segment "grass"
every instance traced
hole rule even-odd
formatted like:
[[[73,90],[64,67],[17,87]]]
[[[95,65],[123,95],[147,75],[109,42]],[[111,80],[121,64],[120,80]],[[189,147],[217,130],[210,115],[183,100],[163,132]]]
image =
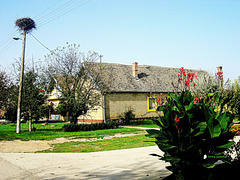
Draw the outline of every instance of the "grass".
[[[76,152],[76,153],[104,151],[114,150],[125,149],[143,147],[152,146],[157,145],[153,142],[152,138],[145,137],[145,135],[135,135],[137,136],[123,137],[103,140],[88,142],[69,142],[54,144],[52,149],[50,150],[45,150],[40,152],[49,153],[63,153]]]
[[[127,125],[129,126],[133,126],[142,127],[157,128],[158,126],[151,121],[153,120],[143,120],[139,121],[134,121],[130,122],[131,123]]]
[[[66,123],[50,123],[46,125],[38,124],[33,124],[37,131],[33,132],[29,132],[28,129],[28,124],[24,123],[21,124],[21,133],[19,134],[15,133],[16,129],[16,124],[14,123],[0,123],[0,140],[6,140],[10,141],[13,140],[18,139],[26,141],[31,140],[50,140],[61,137],[70,138],[68,137],[75,138],[91,138],[95,137],[99,135],[113,135],[119,133],[123,134],[136,133],[136,134],[141,131],[142,133],[142,130],[136,129],[124,128],[112,129],[102,130],[90,131],[70,132],[64,132],[63,133],[62,128]]]

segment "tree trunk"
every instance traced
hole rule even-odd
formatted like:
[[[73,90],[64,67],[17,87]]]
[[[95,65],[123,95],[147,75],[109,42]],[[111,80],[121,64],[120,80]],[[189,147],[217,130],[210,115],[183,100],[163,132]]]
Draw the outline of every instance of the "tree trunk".
[[[29,132],[33,131],[32,130],[32,117],[30,112],[29,121]]]

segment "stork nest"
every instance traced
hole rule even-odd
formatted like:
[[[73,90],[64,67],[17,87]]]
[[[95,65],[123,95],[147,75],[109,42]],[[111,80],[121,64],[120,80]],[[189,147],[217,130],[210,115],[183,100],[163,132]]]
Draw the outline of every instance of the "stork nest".
[[[37,28],[36,27],[34,20],[31,19],[31,18],[25,17],[27,18],[21,18],[16,20],[15,25],[18,26],[19,29],[24,31],[29,32],[33,29]]]

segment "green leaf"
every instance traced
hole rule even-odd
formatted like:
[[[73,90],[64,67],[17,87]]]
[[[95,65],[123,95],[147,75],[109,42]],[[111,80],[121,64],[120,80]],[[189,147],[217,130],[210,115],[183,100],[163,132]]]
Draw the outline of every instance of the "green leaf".
[[[214,168],[215,166],[215,164],[213,163],[207,163],[202,165],[205,167],[208,168]]]
[[[218,121],[213,118],[209,118],[207,122],[209,130],[209,132],[211,136],[211,138],[218,137],[221,133],[221,127]]]
[[[165,149],[169,150],[170,149],[177,147],[170,144],[165,144]]]
[[[180,111],[175,105],[172,109],[175,111],[180,112]]]
[[[171,92],[170,96],[172,99],[178,103],[179,101],[179,100],[178,96],[172,93]]]
[[[149,130],[145,130],[149,133],[145,136],[148,137],[152,138],[161,137],[165,137],[161,134],[163,133],[159,130],[151,129],[147,129]]]
[[[214,93],[208,93],[208,97],[209,95],[210,97],[214,95]]]
[[[197,136],[204,133],[207,127],[207,123],[206,122],[202,122],[198,124],[197,128],[200,128],[199,132],[194,136]]]
[[[219,102],[219,93],[216,93],[214,99],[216,102]]]
[[[152,120],[154,124],[158,125],[159,127],[163,127],[163,123],[162,123],[161,119],[155,120],[156,119]]]
[[[216,147],[218,148],[223,148],[227,149],[231,147],[234,143],[234,141],[231,141],[223,145],[219,146]]]
[[[227,127],[228,123],[230,119],[231,118],[227,117],[226,113],[223,114],[218,117],[218,120],[220,124],[222,129],[225,130]]]
[[[174,157],[173,157],[169,155],[164,155],[163,159],[162,157],[161,159],[171,163],[172,165],[178,163],[181,159]]]

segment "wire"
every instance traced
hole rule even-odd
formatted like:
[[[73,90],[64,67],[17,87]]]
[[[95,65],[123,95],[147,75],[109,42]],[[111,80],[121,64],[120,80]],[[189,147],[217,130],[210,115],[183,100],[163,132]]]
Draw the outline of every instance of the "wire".
[[[37,20],[37,21],[41,21],[43,18],[45,20],[46,17],[51,17],[53,13],[53,16],[55,12],[59,13],[58,12],[62,10],[60,9],[62,9],[70,5],[71,5],[72,2],[76,0],[71,0],[65,3],[59,7],[55,9],[47,14],[43,16],[38,19]]]
[[[57,5],[58,3],[62,1],[63,0],[59,0],[59,1],[53,4],[53,5],[42,11],[40,13],[33,17],[35,19],[39,16],[43,14],[45,12]]]
[[[4,52],[16,43],[16,42],[12,40],[13,41],[11,41],[3,47],[0,51],[0,55],[2,55],[4,53],[6,53]]]
[[[65,12],[66,8],[63,12],[58,12],[58,14],[56,14],[53,16],[48,19],[50,20],[46,20],[45,23],[43,20],[42,24],[38,25],[42,27],[43,26],[49,23],[50,22],[51,22],[56,19],[74,10],[82,6],[91,0],[88,0],[80,4],[73,8],[71,7],[72,8],[68,10],[66,11]]]
[[[64,58],[60,56],[53,51],[51,50],[39,40],[33,35],[30,33],[33,38],[41,45],[48,50],[48,51],[62,59]]]
[[[3,41],[0,45],[0,47],[4,46],[7,42],[8,41],[11,39],[12,39],[12,38],[17,32],[17,30],[16,30],[12,33],[5,39]]]
[[[46,46],[32,34],[30,33],[33,38],[40,44],[49,51],[50,51],[50,52],[55,54],[54,51],[51,50]]]
[[[78,2],[78,0],[71,0],[66,3],[63,4],[52,11],[44,15],[38,19],[39,24],[38,27],[41,27],[47,24],[64,15],[82,6],[90,1],[91,0],[87,0],[83,2]],[[12,41],[8,43],[12,37],[18,30],[16,30],[10,35],[0,44],[0,55],[5,52],[8,48],[12,46],[15,43],[11,43]],[[42,12],[46,12],[54,7],[62,1],[63,0],[60,0],[52,5]],[[39,13],[39,14],[34,17],[36,17],[40,16],[41,13]],[[43,19],[47,17],[49,18],[47,19]],[[32,24],[28,25],[31,26]],[[32,34],[31,35],[35,38]],[[3,46],[4,46],[2,49],[1,48]],[[40,41],[39,43],[41,44]],[[6,44],[7,42],[7,46]]]

